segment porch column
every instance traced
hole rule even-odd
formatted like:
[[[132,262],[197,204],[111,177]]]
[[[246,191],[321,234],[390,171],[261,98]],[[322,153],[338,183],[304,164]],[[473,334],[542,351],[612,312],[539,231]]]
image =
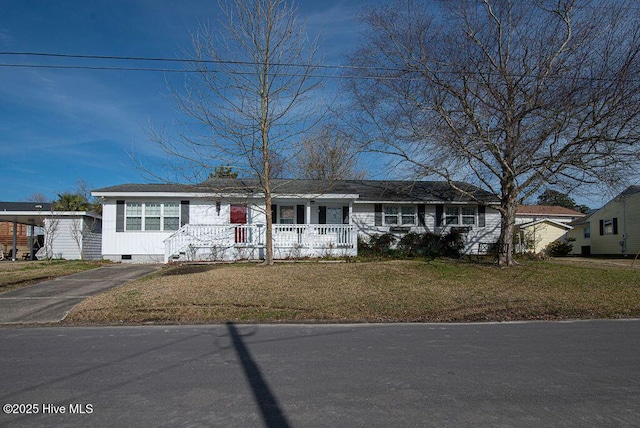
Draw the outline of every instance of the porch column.
[[[352,219],[353,213],[353,201],[349,201],[348,209],[349,215],[349,223],[347,224],[352,225],[353,223]]]
[[[13,243],[12,241],[13,246],[12,257],[12,261],[16,261],[17,259],[16,255],[17,249],[17,220],[14,219],[13,224]]]
[[[305,245],[308,245],[310,251],[313,249],[313,243],[311,226],[307,226],[305,232],[304,237],[305,241]],[[309,199],[306,203],[306,219],[305,223],[308,225],[312,224],[311,218],[312,214],[312,207],[311,202]]]
[[[357,238],[358,234],[357,230],[354,228],[350,230],[351,238],[351,244],[356,251],[356,256],[357,254]],[[353,221],[353,202],[351,199],[349,202],[349,221],[348,225],[350,226],[355,224]]]
[[[29,227],[30,231],[28,239],[29,253],[29,260],[34,260],[34,237],[35,227],[32,223]]]

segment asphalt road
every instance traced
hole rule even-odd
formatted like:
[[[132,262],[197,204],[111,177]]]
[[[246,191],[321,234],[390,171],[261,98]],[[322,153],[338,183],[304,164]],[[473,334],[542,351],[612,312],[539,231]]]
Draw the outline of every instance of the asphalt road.
[[[144,276],[160,268],[159,265],[115,264],[42,282],[29,286],[0,294],[0,324],[41,323],[51,323],[61,321],[73,307],[84,299],[95,294]]]
[[[0,404],[4,404],[0,426],[140,426],[309,427],[506,426],[529,427],[552,426],[640,426],[640,320],[547,322],[491,324],[238,325],[75,328],[0,328]]]

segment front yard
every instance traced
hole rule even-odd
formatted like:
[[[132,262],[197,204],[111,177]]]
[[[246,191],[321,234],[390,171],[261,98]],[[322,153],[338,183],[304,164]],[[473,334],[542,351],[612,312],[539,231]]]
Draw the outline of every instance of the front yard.
[[[89,299],[77,306],[65,320],[65,324],[195,323],[246,322],[449,322],[640,317],[640,270],[624,266],[567,263],[560,261],[528,261],[516,268],[502,269],[492,266],[446,260],[427,261],[394,261],[356,263],[281,263],[269,268],[251,264],[193,265],[170,266],[150,277],[125,285]]]

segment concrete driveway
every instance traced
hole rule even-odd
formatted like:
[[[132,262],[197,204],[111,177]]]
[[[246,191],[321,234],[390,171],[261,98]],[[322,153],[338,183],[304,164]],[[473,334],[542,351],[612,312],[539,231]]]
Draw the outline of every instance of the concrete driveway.
[[[39,283],[0,294],[0,324],[45,323],[59,322],[66,317],[70,310],[84,299],[113,287],[120,285],[147,275],[159,269],[160,265],[141,265],[119,264],[99,268]]]

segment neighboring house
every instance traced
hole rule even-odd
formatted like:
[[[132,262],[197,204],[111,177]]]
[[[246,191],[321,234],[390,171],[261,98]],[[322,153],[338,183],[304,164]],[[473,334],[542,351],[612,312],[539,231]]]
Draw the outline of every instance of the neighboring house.
[[[390,232],[400,237],[409,232],[430,232],[442,234],[456,228],[464,234],[466,253],[478,252],[479,243],[497,242],[500,230],[500,215],[495,208],[500,202],[490,193],[465,183],[455,183],[475,197],[465,196],[445,182],[347,180],[331,182],[311,180],[272,180],[273,201],[272,205],[274,257],[278,259],[304,257],[357,255],[357,238]],[[102,243],[103,257],[114,261],[165,262],[172,260],[206,260],[260,259],[264,257],[265,223],[265,203],[256,180],[244,179],[213,179],[200,185],[156,184],[127,184],[95,190],[92,195],[101,199],[103,206],[103,224]]]
[[[516,235],[515,239],[516,251],[520,253],[533,252],[537,254],[543,252],[550,243],[559,240],[566,240],[566,235],[568,231],[572,229],[571,222],[585,217],[585,214],[574,210],[559,206],[535,205],[518,205],[516,213]]]
[[[571,239],[571,243],[573,247],[571,255],[591,256],[591,215],[596,212],[594,211],[589,214],[570,223],[573,229],[567,232],[567,239]]]
[[[573,254],[580,255],[612,255],[635,256],[640,250],[640,186],[636,185],[629,187],[598,210],[590,214],[588,218],[573,223],[574,229],[566,235],[570,238],[575,238]]]
[[[11,252],[14,259],[30,258],[32,254],[42,258],[48,257],[53,258],[96,260],[102,259],[101,242],[101,217],[93,212],[70,212],[52,211],[51,204],[31,202],[0,202],[0,221],[8,223],[12,232],[9,237],[2,236],[3,251],[7,253]],[[21,237],[20,230],[25,230]]]
[[[566,233],[573,228],[570,225],[556,221],[547,219],[542,219],[517,225],[518,231],[518,239],[516,243],[516,251],[521,253],[532,252],[536,254],[544,252],[549,244],[558,240],[566,240]]]

